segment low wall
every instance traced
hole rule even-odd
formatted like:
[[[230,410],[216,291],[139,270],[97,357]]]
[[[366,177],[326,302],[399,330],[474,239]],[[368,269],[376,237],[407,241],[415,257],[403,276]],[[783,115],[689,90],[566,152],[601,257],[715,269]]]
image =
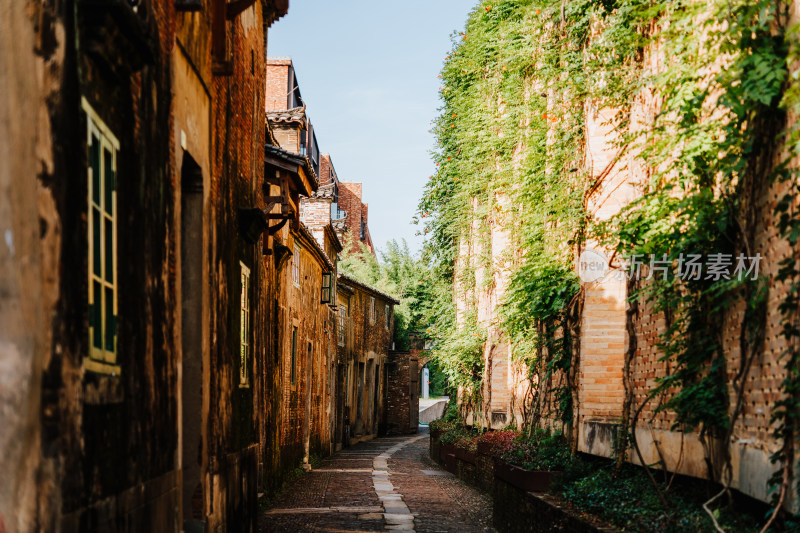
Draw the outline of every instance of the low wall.
[[[546,493],[535,493],[522,490],[496,477],[494,471],[494,459],[485,453],[476,453],[474,463],[450,455],[448,462],[455,468],[446,468],[461,480],[490,494],[493,500],[493,524],[498,531],[516,533],[550,533],[554,531],[565,533],[614,533],[618,530],[593,524],[571,513],[565,509],[551,496]],[[442,466],[447,462],[442,459],[442,446],[435,434],[430,437],[429,453],[432,459]]]
[[[419,423],[424,424],[428,424],[443,417],[448,401],[446,400],[441,400],[419,411]]]

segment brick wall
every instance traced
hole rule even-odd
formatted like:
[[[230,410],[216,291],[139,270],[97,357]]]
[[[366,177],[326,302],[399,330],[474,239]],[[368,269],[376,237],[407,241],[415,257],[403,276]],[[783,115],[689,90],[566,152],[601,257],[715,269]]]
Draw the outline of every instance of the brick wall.
[[[304,132],[297,124],[273,123],[271,125],[274,137],[280,147],[288,151],[295,153],[300,153],[300,140]]]
[[[291,59],[281,58],[267,58],[265,86],[266,88],[265,103],[265,110],[282,110],[287,109],[288,97],[287,93],[290,91],[289,82],[289,74],[292,67],[292,63]]]
[[[386,361],[392,339],[394,302],[389,301],[383,296],[355,282],[351,279],[339,276],[339,303],[347,309],[345,346],[338,346],[338,363],[344,365],[346,376],[349,371],[349,379],[345,382],[344,404],[352,438],[370,438],[378,434],[385,422],[384,413],[384,399],[387,393],[386,384]],[[385,307],[389,304],[390,320],[389,328],[385,328]],[[375,297],[375,319],[371,319],[371,299]]]
[[[388,435],[407,434],[418,432],[417,418],[411,415],[419,412],[419,394],[412,396],[410,388],[412,381],[411,373],[414,368],[417,374],[415,382],[419,385],[419,376],[420,370],[418,353],[390,351],[387,358],[388,378],[388,385],[386,405],[386,430]]]
[[[729,446],[733,471],[731,486],[759,499],[769,501],[768,480],[776,466],[769,463],[769,455],[778,445],[771,436],[770,415],[780,395],[780,385],[783,375],[780,356],[785,344],[780,334],[778,305],[786,295],[786,287],[774,281],[779,261],[792,253],[787,243],[779,238],[772,210],[783,191],[779,184],[761,188],[757,199],[757,218],[754,254],[759,252],[763,258],[761,272],[769,277],[769,297],[764,350],[755,360],[744,387],[744,409],[734,428],[732,443],[716,443]],[[631,343],[626,330],[627,287],[625,282],[612,279],[600,283],[584,284],[585,294],[581,341],[581,365],[578,413],[580,451],[608,456],[612,455],[615,426],[622,413],[624,394],[622,371],[625,353]],[[663,314],[654,312],[652,304],[640,299],[631,323],[637,341],[629,376],[633,394],[632,411],[641,408],[636,435],[646,463],[656,463],[663,459],[669,470],[696,477],[709,477],[705,448],[697,432],[673,432],[674,414],[668,411],[656,412],[657,402],[648,398],[658,379],[667,375],[668,363],[658,360],[664,355],[657,346],[666,324]],[[606,220],[638,195],[639,187],[648,177],[647,170],[632,156],[612,166],[614,135],[610,125],[603,124],[614,111],[587,108],[588,152],[594,176],[606,169],[604,180],[587,202],[598,220]],[[728,380],[732,383],[741,365],[740,336],[744,305],[740,300],[729,310],[721,333]],[[632,111],[632,128],[639,128],[651,123],[657,108],[652,96],[644,92],[635,99]],[[649,50],[645,57],[646,68],[658,70],[659,53]],[[731,386],[729,403],[737,400]],[[631,453],[628,459],[639,462]]]
[[[323,228],[330,223],[330,219],[331,199],[301,198],[301,218],[304,224],[310,228]]]
[[[290,239],[293,251],[298,250],[299,254],[292,257],[281,271],[281,293],[279,297],[282,318],[279,345],[281,406],[279,423],[281,459],[288,467],[298,467],[306,452],[305,441],[307,437],[310,447],[308,454],[327,455],[331,452],[331,428],[328,415],[333,409],[334,392],[330,389],[333,385],[328,375],[334,365],[333,358],[336,329],[335,314],[329,306],[321,303],[322,272],[329,269],[319,257],[319,245],[307,235],[293,234]],[[295,283],[292,272],[295,260],[299,267],[299,282]],[[293,370],[292,344],[294,328],[297,334]]]
[[[320,159],[319,181],[321,186],[329,184],[334,181],[338,181],[336,177],[334,168],[329,154],[321,154]]]

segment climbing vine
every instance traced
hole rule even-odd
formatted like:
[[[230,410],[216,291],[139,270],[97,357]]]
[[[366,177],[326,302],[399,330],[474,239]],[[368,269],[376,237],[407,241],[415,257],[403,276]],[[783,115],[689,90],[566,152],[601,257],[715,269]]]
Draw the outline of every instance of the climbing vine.
[[[798,183],[795,160],[800,148],[797,51],[787,28],[789,4],[780,0],[682,1],[653,0],[481,1],[470,14],[464,32],[456,33],[442,70],[442,111],[434,126],[438,144],[433,156],[438,170],[430,178],[418,210],[427,241],[426,254],[438,266],[442,281],[469,306],[474,304],[476,291],[492,287],[509,272],[499,326],[512,342],[514,357],[527,369],[531,386],[531,421],[537,425],[542,416],[569,424],[573,417],[574,369],[580,355],[576,332],[580,319],[580,286],[574,273],[575,261],[587,238],[603,241],[619,258],[654,257],[669,267],[658,272],[642,265],[640,283],[630,283],[629,335],[644,307],[665,320],[657,345],[666,373],[638,400],[629,379],[635,348],[626,355],[625,403],[620,458],[635,441],[635,426],[647,403],[656,415],[668,412],[674,430],[697,432],[705,446],[709,471],[727,490],[732,474],[729,443],[744,408],[745,383],[764,345],[771,290],[780,289],[785,378],[772,414],[775,439],[782,444],[772,459],[784,466],[775,474],[776,504],[783,505],[792,476],[800,405],[800,310]],[[609,110],[608,125],[615,130],[616,154],[610,165],[626,166],[642,177],[637,198],[609,222],[597,223],[587,211],[587,201],[608,175],[587,158],[587,113]],[[777,231],[790,248],[777,273],[686,278],[681,271],[688,256],[744,258],[756,257],[758,233],[763,230],[765,190],[782,190],[774,209]],[[474,351],[451,353],[445,365],[465,375]],[[509,233],[506,258],[492,258],[492,237],[499,228]],[[722,337],[732,320],[739,320],[738,359],[732,366],[730,341]],[[453,305],[442,316],[450,328],[477,321],[459,319]],[[556,400],[552,411],[539,409],[545,393]]]

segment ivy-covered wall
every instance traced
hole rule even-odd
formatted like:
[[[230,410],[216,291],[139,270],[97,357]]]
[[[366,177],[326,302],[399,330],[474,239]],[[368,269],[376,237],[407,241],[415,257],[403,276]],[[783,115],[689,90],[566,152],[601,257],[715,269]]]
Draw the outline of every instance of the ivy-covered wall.
[[[722,2],[635,0],[518,1],[480,2],[470,15],[464,31],[455,34],[441,73],[442,113],[435,123],[437,172],[430,178],[418,212],[430,255],[442,282],[452,290],[453,302],[441,304],[431,335],[437,339],[436,357],[460,392],[462,409],[470,421],[497,426],[491,415],[498,399],[508,397],[508,422],[523,426],[550,425],[564,429],[578,449],[712,479],[778,505],[790,503],[800,399],[798,373],[798,180],[794,161],[797,151],[797,76],[791,3],[770,0]],[[576,273],[582,251],[600,251],[612,273],[601,282],[580,282]],[[727,275],[683,276],[687,258],[698,254],[707,261],[716,253],[732,261]],[[508,380],[495,381],[493,356],[501,346],[508,346]],[[761,257],[759,275],[736,276],[737,257]],[[637,254],[646,259],[637,277],[626,267]],[[667,267],[650,270],[651,255]]]

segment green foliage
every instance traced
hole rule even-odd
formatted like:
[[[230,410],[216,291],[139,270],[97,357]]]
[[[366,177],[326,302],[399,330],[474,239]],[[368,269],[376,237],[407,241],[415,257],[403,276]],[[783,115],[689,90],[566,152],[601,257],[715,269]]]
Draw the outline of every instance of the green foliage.
[[[538,429],[530,434],[522,434],[517,438],[509,449],[502,454],[502,459],[510,464],[518,466],[528,470],[539,470],[562,471],[568,468],[575,460],[567,440],[563,433]]]
[[[796,251],[800,230],[796,201],[800,188],[792,160],[800,153],[800,127],[786,128],[787,111],[800,117],[800,75],[788,67],[800,61],[794,33],[786,28],[790,4],[779,0],[602,0],[503,0],[477,4],[462,34],[453,34],[453,48],[442,67],[441,114],[435,123],[437,172],[430,178],[419,206],[419,220],[427,239],[425,257],[431,264],[441,296],[454,292],[471,305],[475,291],[492,286],[497,263],[510,265],[511,281],[502,310],[502,327],[513,343],[515,357],[527,365],[539,388],[559,371],[568,376],[574,357],[570,335],[577,318],[571,305],[580,287],[572,272],[576,253],[588,236],[615,250],[618,259],[650,254],[674,265],[669,274],[631,285],[632,298],[651,303],[647,311],[661,314],[667,323],[658,343],[668,372],[648,394],[658,410],[675,413],[675,429],[700,432],[701,437],[728,439],[741,408],[742,385],[763,341],[768,294],[766,278],[680,280],[674,269],[690,254],[754,257],[761,191],[778,182],[788,190],[774,208],[780,234]],[[584,202],[599,184],[588,177],[599,175],[585,156],[586,109],[615,111],[608,123],[618,132],[616,164],[642,169],[641,195],[609,223],[595,224]],[[772,458],[791,470],[800,410],[800,254],[794,253],[781,263],[776,280],[791,288],[780,306],[786,343],[784,393],[772,413],[781,450]],[[439,344],[436,356],[460,383],[477,385],[480,330],[471,316],[461,329],[451,302],[435,299],[431,333]],[[741,309],[740,370],[729,370],[721,334],[734,309]],[[506,261],[492,261],[489,228],[499,225],[512,233]],[[563,422],[572,420],[570,381],[545,392],[555,396]],[[731,464],[725,450],[721,462]]]
[[[453,328],[442,338],[433,350],[432,354],[448,382],[452,398],[456,397],[455,392],[460,389],[462,393],[461,398],[467,410],[473,408],[478,405],[481,397],[481,386],[484,374],[483,346],[486,340],[486,331],[478,325],[476,315],[470,312],[464,318],[464,323],[459,327]]]
[[[429,388],[429,393],[431,397],[439,397],[447,395],[451,393],[446,373],[441,368],[439,363],[435,358],[426,364],[429,370],[430,381]]]
[[[432,319],[436,290],[436,279],[432,274],[430,267],[418,257],[412,255],[405,240],[400,243],[393,240],[387,243],[386,249],[380,252],[381,261],[362,244],[358,253],[342,253],[339,266],[341,270],[370,285],[399,299],[400,305],[395,307],[395,324],[394,339],[397,350],[404,350],[409,348],[409,333],[426,330]]]
[[[650,533],[662,532],[679,533],[712,532],[716,531],[708,515],[703,511],[701,504],[707,497],[705,490],[691,485],[674,486],[671,495],[674,504],[671,510],[665,510],[651,482],[640,467],[626,466],[621,473],[615,473],[611,465],[577,460],[570,465],[562,479],[553,487],[573,508],[602,518],[623,530]],[[714,510],[715,517],[725,530],[743,533],[759,531],[757,517],[743,513],[732,504]],[[662,490],[668,489],[668,483],[661,483]]]

